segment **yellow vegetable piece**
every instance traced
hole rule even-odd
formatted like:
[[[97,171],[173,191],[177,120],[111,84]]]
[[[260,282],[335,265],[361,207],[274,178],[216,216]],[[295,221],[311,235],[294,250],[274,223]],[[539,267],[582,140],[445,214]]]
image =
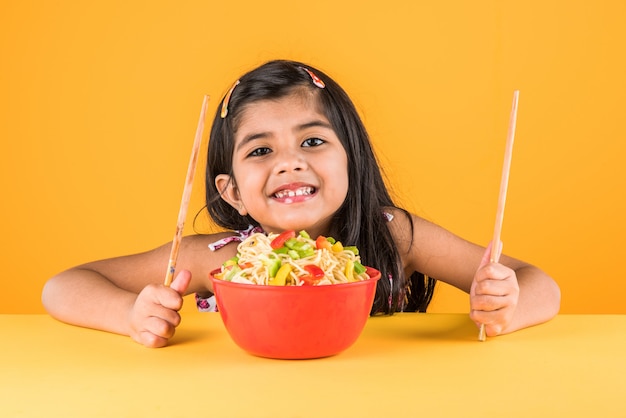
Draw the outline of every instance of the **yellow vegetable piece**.
[[[237,264],[237,260],[233,258],[232,258],[224,262],[223,266],[225,267],[229,266],[233,266]]]
[[[348,260],[346,264],[345,272],[344,272],[348,282],[352,282],[356,281],[355,277],[354,276],[354,264],[352,260]]]
[[[334,244],[333,244],[331,248],[332,248],[333,252],[339,252],[343,251],[343,246],[341,242],[338,241]]]
[[[285,286],[287,277],[292,270],[292,266],[289,264],[283,264],[278,271],[275,277],[270,279],[268,282],[269,285],[280,286]]]

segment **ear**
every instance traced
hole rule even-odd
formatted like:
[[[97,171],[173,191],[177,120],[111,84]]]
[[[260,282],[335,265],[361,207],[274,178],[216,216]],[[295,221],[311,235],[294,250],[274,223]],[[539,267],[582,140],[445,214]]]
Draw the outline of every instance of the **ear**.
[[[230,175],[224,174],[219,174],[215,180],[215,184],[217,189],[220,193],[221,198],[235,208],[241,216],[247,216],[247,211],[240,197],[237,187],[234,180]]]

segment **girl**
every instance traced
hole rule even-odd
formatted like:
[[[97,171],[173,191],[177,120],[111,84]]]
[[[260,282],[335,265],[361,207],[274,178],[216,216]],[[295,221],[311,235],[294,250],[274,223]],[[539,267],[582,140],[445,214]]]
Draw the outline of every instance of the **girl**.
[[[161,284],[168,260],[170,244],[144,253],[93,262],[67,270],[50,279],[43,290],[43,303],[50,314],[60,320],[74,324],[128,335],[138,342],[151,347],[165,346],[179,323],[183,295],[195,292],[200,306],[205,306],[212,289],[207,274],[236,253],[236,243],[252,231],[279,232],[286,230],[307,230],[311,236],[326,235],[358,247],[363,262],[381,271],[384,279],[379,281],[371,314],[389,314],[399,311],[425,311],[431,299],[436,278],[470,293],[470,318],[478,324],[485,324],[487,335],[494,336],[546,321],[559,312],[560,292],[554,281],[538,268],[503,254],[499,263],[488,263],[491,246],[486,249],[471,243],[395,205],[387,191],[366,131],[349,97],[330,77],[308,65],[290,61],[272,61],[244,75],[229,90],[215,116],[210,135],[206,176],[206,204],[210,215],[216,224],[232,232],[184,237],[180,247],[178,264],[181,268],[170,288]]]

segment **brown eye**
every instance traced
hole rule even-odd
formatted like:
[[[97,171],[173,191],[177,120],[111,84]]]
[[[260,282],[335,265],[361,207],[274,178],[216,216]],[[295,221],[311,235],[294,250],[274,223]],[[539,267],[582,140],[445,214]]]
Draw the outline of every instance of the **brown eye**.
[[[323,144],[325,141],[319,138],[308,138],[310,139],[306,139],[302,144],[303,147],[315,147]]]
[[[273,151],[269,148],[265,147],[260,147],[253,150],[253,151],[248,154],[248,156],[253,157],[259,156],[263,156],[272,152]]]

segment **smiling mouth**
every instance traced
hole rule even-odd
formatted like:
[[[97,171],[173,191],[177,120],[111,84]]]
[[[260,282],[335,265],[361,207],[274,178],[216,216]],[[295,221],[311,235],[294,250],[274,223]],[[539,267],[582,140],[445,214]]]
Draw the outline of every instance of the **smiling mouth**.
[[[291,198],[299,196],[306,196],[314,194],[316,190],[314,187],[303,187],[293,190],[281,190],[273,194],[273,198],[282,199]]]

